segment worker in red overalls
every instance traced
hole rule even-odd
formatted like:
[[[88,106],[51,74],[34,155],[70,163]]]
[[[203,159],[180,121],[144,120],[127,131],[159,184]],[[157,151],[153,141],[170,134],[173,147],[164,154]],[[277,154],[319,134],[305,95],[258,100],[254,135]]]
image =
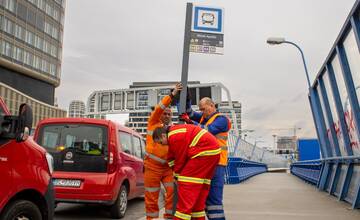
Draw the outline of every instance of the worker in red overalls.
[[[194,219],[205,220],[205,204],[214,172],[220,158],[221,149],[218,144],[216,138],[206,130],[194,125],[188,124],[182,125],[175,125],[168,127],[161,127],[154,130],[153,135],[154,142],[169,146],[168,155],[169,166],[173,167],[174,175],[177,180],[178,186],[178,201],[175,214],[173,219],[180,219],[187,220]]]

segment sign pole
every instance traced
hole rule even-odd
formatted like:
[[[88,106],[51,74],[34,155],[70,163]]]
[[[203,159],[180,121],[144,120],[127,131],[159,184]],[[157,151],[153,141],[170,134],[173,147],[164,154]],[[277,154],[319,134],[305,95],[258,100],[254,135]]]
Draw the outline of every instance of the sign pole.
[[[186,14],[185,28],[184,39],[183,54],[182,69],[181,82],[183,86],[183,89],[180,94],[180,99],[179,114],[185,113],[186,111],[186,102],[187,94],[188,74],[189,54],[189,50],[191,37],[191,33],[192,15],[193,4],[191,3],[187,3]]]

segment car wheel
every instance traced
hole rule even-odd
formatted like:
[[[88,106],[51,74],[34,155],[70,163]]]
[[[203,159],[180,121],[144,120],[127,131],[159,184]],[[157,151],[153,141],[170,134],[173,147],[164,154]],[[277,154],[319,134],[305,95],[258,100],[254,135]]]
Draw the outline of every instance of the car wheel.
[[[11,203],[5,208],[3,213],[0,218],[2,220],[42,220],[42,216],[40,211],[38,207],[33,203],[29,201],[23,200],[19,200]]]
[[[111,207],[110,213],[112,218],[118,218],[116,219],[122,218],[124,217],[127,209],[128,199],[128,191],[125,185],[122,185],[119,192],[118,197],[116,201]]]

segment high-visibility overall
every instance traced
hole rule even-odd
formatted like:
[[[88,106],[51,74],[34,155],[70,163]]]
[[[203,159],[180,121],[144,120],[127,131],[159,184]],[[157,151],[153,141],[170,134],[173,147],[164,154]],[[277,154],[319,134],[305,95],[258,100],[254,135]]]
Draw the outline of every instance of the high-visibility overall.
[[[201,115],[200,117],[199,113],[192,113],[192,116],[196,118],[196,114],[198,114],[198,121],[200,126],[207,130],[215,136],[218,144],[222,149],[218,166],[217,165],[216,170],[211,182],[210,191],[206,203],[206,213],[209,220],[225,220],[225,216],[223,204],[223,198],[224,178],[225,170],[227,165],[228,151],[227,143],[228,137],[228,133],[231,127],[231,122],[227,117],[216,112],[212,115],[206,119]]]
[[[171,96],[165,96],[159,104],[155,108],[150,117],[148,121],[146,141],[146,155],[144,161],[145,171],[144,175],[145,195],[145,203],[146,215],[147,219],[159,218],[159,210],[158,201],[159,195],[161,188],[161,182],[166,189],[165,202],[165,208],[164,219],[172,219],[173,215],[172,216],[173,203],[172,205],[173,196],[173,192],[174,182],[173,173],[170,167],[168,166],[167,161],[168,146],[155,143],[152,138],[152,133],[155,128],[163,126],[162,121],[161,123],[160,118],[165,109],[170,105],[171,101]]]
[[[169,149],[168,156],[169,166],[173,167],[174,172],[177,179],[178,189],[178,201],[175,214],[173,219],[180,219],[187,220],[194,219],[205,220],[205,202],[207,198],[210,187],[212,177],[220,158],[221,148],[219,147],[215,137],[205,130],[195,125],[186,124],[184,125],[175,125],[170,127],[168,134],[168,141]]]

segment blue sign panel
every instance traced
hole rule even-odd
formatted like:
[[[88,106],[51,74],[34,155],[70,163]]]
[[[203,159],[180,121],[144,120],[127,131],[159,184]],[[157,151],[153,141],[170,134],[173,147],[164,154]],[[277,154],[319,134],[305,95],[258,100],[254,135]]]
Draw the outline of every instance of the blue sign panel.
[[[215,8],[200,6],[194,6],[193,14],[192,31],[197,32],[215,33],[222,34],[223,32],[223,9],[219,8]]]

